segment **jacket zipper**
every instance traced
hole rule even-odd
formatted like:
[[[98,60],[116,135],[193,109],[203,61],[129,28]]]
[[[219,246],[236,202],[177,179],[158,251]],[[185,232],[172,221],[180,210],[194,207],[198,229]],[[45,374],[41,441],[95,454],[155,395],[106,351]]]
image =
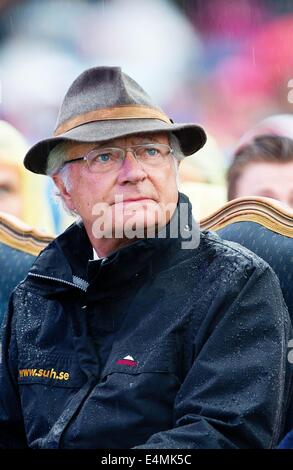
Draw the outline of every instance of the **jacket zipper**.
[[[53,281],[55,281],[68,285],[75,287],[83,291],[84,292],[86,292],[86,289],[83,288],[77,284],[72,283],[68,281],[66,281],[62,279],[52,277],[38,274],[32,273],[28,273],[28,276],[32,276],[34,277],[41,278]]]

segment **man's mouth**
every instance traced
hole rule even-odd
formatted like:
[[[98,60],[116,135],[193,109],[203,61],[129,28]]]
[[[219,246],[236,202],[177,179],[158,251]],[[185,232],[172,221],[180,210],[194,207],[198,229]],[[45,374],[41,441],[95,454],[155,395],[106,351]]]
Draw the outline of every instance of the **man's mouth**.
[[[141,197],[137,198],[128,198],[123,200],[122,202],[124,203],[135,202],[152,201],[153,201],[153,199],[145,197]]]
[[[119,198],[119,199],[114,201],[114,202],[112,205],[122,204],[120,205],[135,203],[141,204],[144,203],[148,203],[150,202],[155,203],[156,201],[152,198],[145,196],[139,196],[137,197],[133,197]]]

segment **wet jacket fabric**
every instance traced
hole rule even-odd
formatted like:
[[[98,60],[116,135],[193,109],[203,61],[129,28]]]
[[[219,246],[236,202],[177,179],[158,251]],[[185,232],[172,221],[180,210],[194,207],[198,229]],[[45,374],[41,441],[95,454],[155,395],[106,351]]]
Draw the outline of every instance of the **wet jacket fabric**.
[[[182,238],[156,238],[139,240],[102,260],[92,260],[92,249],[83,226],[75,223],[40,254],[26,278],[14,291],[5,320],[0,390],[0,442],[2,447],[70,448],[267,448],[276,446],[282,431],[287,400],[286,371],[286,353],[289,331],[288,315],[276,277],[266,263],[239,245],[221,240],[220,236],[206,231],[202,232],[198,248],[182,249]]]
[[[35,256],[0,242],[0,264],[1,268],[0,277],[0,325],[2,324],[2,320],[7,309],[9,298],[14,288],[24,279],[32,265],[36,257]]]

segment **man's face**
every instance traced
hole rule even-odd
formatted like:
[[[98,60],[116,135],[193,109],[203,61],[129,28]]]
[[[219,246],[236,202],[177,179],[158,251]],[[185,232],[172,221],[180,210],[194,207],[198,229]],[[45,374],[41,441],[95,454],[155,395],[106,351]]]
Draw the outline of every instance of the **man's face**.
[[[263,196],[272,198],[284,203],[293,208],[293,162],[279,164],[279,163],[258,162],[249,164],[244,169],[242,174],[237,183],[236,196],[234,197],[251,196]]]
[[[178,193],[176,177],[176,163],[170,153],[163,164],[155,167],[148,166],[136,160],[132,152],[128,151],[121,167],[117,170],[101,173],[91,173],[86,162],[82,161],[68,164],[70,187],[67,191],[61,190],[64,199],[69,209],[77,211],[81,217],[87,230],[94,232],[96,237],[101,231],[109,237],[124,238],[121,234],[121,230],[133,232],[133,230],[145,232],[146,228],[157,226],[164,226],[169,220],[175,209],[178,197]],[[140,144],[157,143],[169,145],[168,135],[163,133],[128,136],[97,144],[90,143],[74,144],[68,144],[67,155],[67,160],[77,158],[86,154],[94,148],[120,147],[125,148]],[[58,175],[54,179],[60,190],[60,182]]]

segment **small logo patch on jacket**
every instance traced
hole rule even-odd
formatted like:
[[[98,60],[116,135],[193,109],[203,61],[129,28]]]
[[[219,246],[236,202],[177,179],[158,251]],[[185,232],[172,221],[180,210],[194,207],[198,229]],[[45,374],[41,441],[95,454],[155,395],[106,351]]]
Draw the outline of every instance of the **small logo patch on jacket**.
[[[128,355],[121,359],[117,360],[116,363],[116,364],[132,366],[133,367],[137,365],[137,361],[135,361],[133,357],[129,355]]]
[[[56,380],[65,380],[65,381],[69,380],[70,376],[71,375],[67,372],[61,371],[60,372],[56,372],[53,368],[49,370],[41,369],[35,369],[30,368],[26,369],[20,369],[19,372],[19,376],[20,378],[31,377],[35,377],[48,378]]]

